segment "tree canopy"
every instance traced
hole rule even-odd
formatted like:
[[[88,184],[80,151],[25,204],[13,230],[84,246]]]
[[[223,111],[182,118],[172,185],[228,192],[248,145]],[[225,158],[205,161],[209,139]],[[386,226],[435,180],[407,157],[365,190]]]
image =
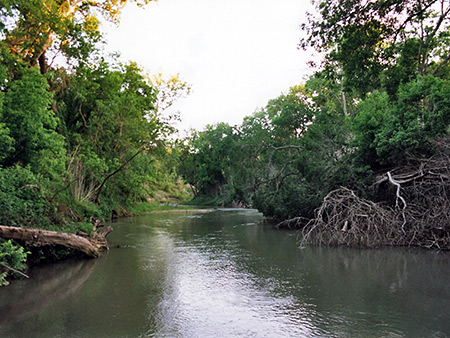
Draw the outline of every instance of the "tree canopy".
[[[385,1],[338,0],[334,1],[320,1],[316,3],[317,15],[309,14],[309,21],[302,26],[308,36],[300,41],[300,46],[304,48],[310,46],[326,53],[328,63],[335,63],[343,72],[346,91],[352,89],[363,95],[381,86],[383,71],[391,69],[385,82],[404,83],[412,79],[415,75],[422,75],[437,73],[450,61],[449,47],[449,26],[448,19],[450,12],[450,4],[443,0],[397,1]]]
[[[47,72],[47,57],[51,58],[61,52],[68,58],[87,59],[89,55],[94,49],[94,43],[99,41],[101,36],[99,29],[99,19],[100,15],[118,24],[121,11],[128,2],[133,2],[142,6],[153,0],[104,0],[98,1],[70,0],[59,1],[53,0],[21,0],[17,1],[1,0],[0,31],[4,38],[3,41],[12,53],[32,66],[40,65],[41,72]],[[50,55],[46,56],[48,51]]]

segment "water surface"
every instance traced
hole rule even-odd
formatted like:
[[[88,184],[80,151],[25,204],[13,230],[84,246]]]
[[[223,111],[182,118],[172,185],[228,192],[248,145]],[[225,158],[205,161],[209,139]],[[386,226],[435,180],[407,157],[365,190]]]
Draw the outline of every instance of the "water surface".
[[[298,248],[295,232],[276,230],[263,222],[260,214],[253,210],[225,209],[203,214],[154,214],[121,220],[113,224],[114,232],[108,237],[113,247],[108,254],[99,259],[54,264],[31,270],[31,280],[22,280],[0,290],[0,337],[450,337],[450,257],[448,253],[401,249],[359,250],[344,248]]]

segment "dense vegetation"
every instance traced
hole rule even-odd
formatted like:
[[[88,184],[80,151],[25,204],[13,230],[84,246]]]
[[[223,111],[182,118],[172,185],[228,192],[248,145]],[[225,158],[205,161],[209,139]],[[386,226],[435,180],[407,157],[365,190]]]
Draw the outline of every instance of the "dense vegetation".
[[[134,63],[121,64],[117,59],[101,53],[101,34],[99,30],[99,15],[116,22],[125,1],[106,0],[100,1],[55,1],[5,0],[0,3],[0,225],[21,226],[71,232],[93,230],[88,218],[107,219],[139,208],[139,203],[151,200],[180,199],[188,196],[174,169],[174,163],[178,155],[166,140],[174,132],[170,118],[164,115],[164,108],[170,105],[175,98],[188,92],[190,88],[176,77],[166,79],[160,75],[149,77]],[[0,239],[0,284],[6,283],[5,278],[8,272],[16,273],[23,268],[29,248],[24,249],[17,243]],[[61,256],[61,250],[42,251],[34,248],[41,255]]]
[[[100,15],[116,23],[126,1],[0,0],[0,225],[21,226],[64,231],[89,233],[92,229],[89,218],[105,219],[139,209],[146,200],[187,197],[179,172],[189,184],[197,201],[211,201],[217,204],[255,207],[281,225],[302,227],[306,240],[324,243],[370,246],[390,244],[450,248],[450,139],[449,135],[450,113],[450,31],[448,25],[450,6],[443,0],[389,1],[334,0],[317,2],[317,16],[311,15],[303,27],[307,35],[300,43],[301,48],[314,48],[324,55],[323,63],[310,65],[316,70],[305,83],[291,88],[236,126],[221,123],[193,133],[185,142],[171,144],[167,141],[174,130],[164,111],[179,96],[189,92],[189,87],[177,78],[149,77],[134,63],[119,63],[116,58],[101,53]],[[31,247],[23,248],[20,243],[0,239],[0,284],[5,284],[7,273],[20,273]],[[61,250],[52,250],[38,254],[60,256]],[[128,0],[143,5],[150,0]]]
[[[450,74],[449,61],[450,31],[448,25],[450,5],[443,1],[431,0],[409,1],[401,0],[387,1],[335,0],[317,2],[317,17],[311,15],[303,27],[308,34],[300,43],[302,48],[313,47],[325,55],[322,65],[313,65],[317,70],[304,84],[292,88],[286,93],[268,102],[266,107],[245,118],[240,126],[231,126],[221,123],[192,134],[185,146],[180,169],[198,197],[227,205],[252,205],[282,225],[302,227],[307,241],[364,246],[389,245],[414,245],[450,249],[450,140],[449,136],[450,114]]]

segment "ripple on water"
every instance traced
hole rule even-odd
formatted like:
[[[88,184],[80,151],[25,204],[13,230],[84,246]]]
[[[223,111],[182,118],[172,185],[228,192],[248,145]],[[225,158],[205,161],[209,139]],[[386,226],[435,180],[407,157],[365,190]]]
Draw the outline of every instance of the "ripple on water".
[[[192,247],[185,246],[177,250],[177,271],[176,286],[169,289],[159,304],[161,316],[159,334],[164,335],[172,332],[183,337],[238,336],[249,337],[279,337],[312,335],[314,326],[307,316],[301,316],[301,312],[288,312],[294,308],[295,299],[291,296],[282,296],[273,292],[279,286],[276,280],[272,278],[261,279],[253,274],[243,271],[225,254],[220,257],[211,257],[211,253],[194,251]],[[171,318],[164,318],[167,314]]]
[[[200,218],[187,218],[183,215],[157,214],[114,223],[115,230],[109,238],[126,249],[114,249],[82,273],[70,269],[60,274],[55,264],[54,276],[44,276],[42,286],[32,287],[33,279],[19,281],[4,290],[0,289],[4,302],[0,317],[14,306],[17,314],[27,313],[27,318],[0,326],[0,337],[120,337],[298,337],[447,337],[450,331],[450,255],[425,252],[419,254],[401,250],[357,250],[338,248],[306,248],[299,250],[296,243],[295,232],[277,231],[265,225],[253,225],[261,219],[260,215],[252,211],[225,210],[206,214]],[[24,290],[33,290],[32,297],[24,297]],[[49,297],[43,288],[50,288],[55,297]]]

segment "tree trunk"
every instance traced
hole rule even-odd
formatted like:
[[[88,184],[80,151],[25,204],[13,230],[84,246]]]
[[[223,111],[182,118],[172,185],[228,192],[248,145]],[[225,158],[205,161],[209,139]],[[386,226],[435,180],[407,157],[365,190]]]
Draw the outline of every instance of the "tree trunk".
[[[112,227],[108,227],[99,233],[95,232],[90,238],[83,237],[75,234],[37,229],[21,227],[3,226],[0,225],[0,237],[6,239],[13,239],[37,246],[50,245],[58,245],[79,251],[90,257],[96,258],[100,256],[101,251],[108,250],[107,242],[105,237],[112,231]]]

